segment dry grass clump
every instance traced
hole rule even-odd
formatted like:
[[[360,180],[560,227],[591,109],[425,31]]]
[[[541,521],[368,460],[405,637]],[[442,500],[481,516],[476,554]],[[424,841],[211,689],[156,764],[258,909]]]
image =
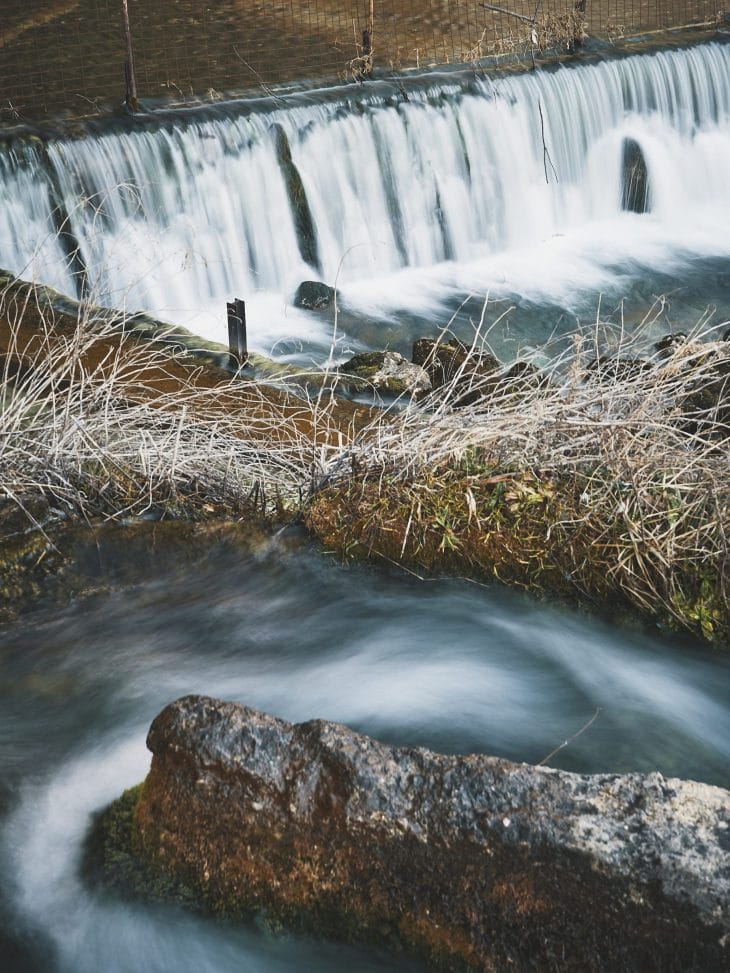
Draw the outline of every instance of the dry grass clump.
[[[196,518],[213,515],[273,517],[299,506],[321,452],[352,419],[352,412],[337,416],[333,398],[324,396],[314,403],[257,382],[243,382],[222,370],[203,365],[186,354],[171,354],[170,346],[141,341],[116,321],[95,317],[92,307],[80,304],[76,319],[53,311],[31,286],[14,284],[0,294],[0,495],[26,509],[34,521],[26,500],[40,495],[51,501],[60,514],[92,520],[161,516]]]
[[[645,359],[633,358],[635,339],[621,338],[611,357],[597,356],[596,335],[575,335],[572,349],[554,367],[549,383],[532,369],[503,371],[501,381],[463,366],[446,389],[360,437],[332,469],[329,481],[312,503],[307,520],[328,546],[349,554],[377,555],[424,570],[475,575],[565,595],[578,594],[602,605],[620,601],[719,642],[730,642],[728,539],[730,531],[730,344],[697,334]],[[475,347],[471,352],[477,362],[482,351]]]
[[[563,14],[557,14],[550,12],[537,14],[533,19],[519,15],[514,15],[508,26],[500,25],[499,34],[495,31],[491,40],[487,35],[489,29],[485,28],[475,47],[466,52],[463,59],[472,63],[489,54],[501,54],[514,53],[522,56],[551,53],[570,52],[581,46],[587,35],[585,27],[586,23],[585,6],[577,5]]]

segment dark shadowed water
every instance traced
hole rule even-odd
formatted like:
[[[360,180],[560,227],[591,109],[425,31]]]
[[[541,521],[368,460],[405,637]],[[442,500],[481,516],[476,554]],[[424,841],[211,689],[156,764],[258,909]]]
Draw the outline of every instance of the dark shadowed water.
[[[341,566],[314,552],[276,545],[237,563],[216,563],[81,604],[53,614],[33,616],[0,632],[0,866],[3,875],[0,914],[2,970],[80,973],[150,971],[280,973],[334,971],[416,970],[407,961],[287,937],[273,938],[258,928],[236,929],[167,909],[119,902],[84,888],[78,877],[80,847],[91,814],[144,776],[150,761],[144,740],[149,722],[165,704],[185,693],[206,693],[246,703],[295,721],[321,717],[344,722],[387,741],[422,745],[449,752],[480,751],[535,763],[583,726],[600,706],[596,721],[549,762],[578,771],[655,771],[729,786],[730,777],[730,657],[672,637],[612,627],[596,619],[551,608],[513,592],[452,581],[421,582],[409,576]]]

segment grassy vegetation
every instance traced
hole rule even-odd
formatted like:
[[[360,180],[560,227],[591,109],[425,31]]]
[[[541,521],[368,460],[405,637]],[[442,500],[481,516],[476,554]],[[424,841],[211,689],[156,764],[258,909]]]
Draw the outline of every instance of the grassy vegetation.
[[[373,413],[340,401],[324,386],[310,395],[239,378],[136,337],[117,324],[95,321],[88,307],[74,319],[53,313],[31,287],[9,286],[0,298],[0,395],[0,497],[15,503],[35,526],[32,501],[40,495],[65,516],[94,522],[154,516],[190,519],[302,517],[327,548],[347,557],[380,557],[421,570],[490,579],[564,596],[580,596],[604,607],[619,601],[715,642],[730,644],[728,534],[730,527],[730,344],[699,333],[639,361],[633,339],[620,336],[610,359],[598,355],[598,331],[577,336],[547,374],[525,369],[484,370],[485,350],[477,341],[444,383],[426,398]]]
[[[328,547],[349,556],[378,556],[430,572],[466,574],[566,596],[580,596],[605,608],[620,602],[719,643],[730,643],[728,532],[730,525],[730,346],[700,333],[642,360],[632,357],[634,339],[623,338],[610,360],[597,355],[596,334],[574,336],[573,348],[555,366],[550,383],[535,380],[534,372],[504,374],[503,382],[471,370],[468,357],[450,383],[413,409],[367,430],[308,506],[307,523]],[[474,347],[471,358],[478,363],[481,350]]]

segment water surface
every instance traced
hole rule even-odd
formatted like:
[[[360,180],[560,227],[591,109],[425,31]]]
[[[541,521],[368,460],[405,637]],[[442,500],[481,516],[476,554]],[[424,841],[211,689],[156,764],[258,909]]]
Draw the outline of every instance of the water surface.
[[[445,752],[484,752],[537,763],[600,711],[594,723],[549,762],[576,771],[654,771],[728,785],[730,777],[730,658],[689,641],[609,625],[592,617],[557,610],[514,592],[455,581],[419,581],[409,576],[339,565],[318,553],[276,545],[237,563],[222,561],[50,613],[34,614],[0,631],[0,859],[3,874],[4,952],[13,971],[228,971],[363,971],[417,969],[404,960],[218,924],[164,908],[128,904],[83,887],[78,876],[80,848],[91,814],[145,776],[150,760],[144,741],[149,723],[165,704],[186,693],[206,693],[260,708],[294,721],[318,717],[341,721],[386,741],[427,746]]]

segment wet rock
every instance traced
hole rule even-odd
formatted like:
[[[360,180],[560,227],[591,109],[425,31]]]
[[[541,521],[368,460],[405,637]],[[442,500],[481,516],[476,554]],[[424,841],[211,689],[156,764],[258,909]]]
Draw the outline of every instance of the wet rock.
[[[683,411],[689,422],[688,427],[691,431],[709,434],[715,438],[720,438],[727,441],[730,434],[730,358],[719,358],[714,361],[701,381],[696,382],[695,386],[685,398],[683,404]]]
[[[335,289],[320,281],[304,281],[298,286],[293,302],[294,306],[307,309],[322,309],[330,306],[334,300],[335,294]]]
[[[194,901],[227,916],[257,916],[323,936],[403,947],[439,966],[454,970],[616,971],[721,971],[730,964],[730,793],[717,787],[651,775],[581,775],[484,756],[444,756],[426,750],[387,746],[337,724],[319,721],[293,725],[247,707],[191,695],[171,704],[153,721],[148,737],[153,763],[134,811],[133,845],[148,871],[193,892]]]
[[[268,533],[251,519],[243,527],[238,523],[212,519],[197,523],[180,520],[147,520],[126,524],[103,524],[93,527],[81,522],[73,511],[65,512],[53,507],[43,497],[23,497],[23,508],[8,501],[0,501],[0,624],[5,624],[28,612],[62,605],[107,591],[136,585],[162,574],[185,570],[191,566],[206,561],[238,560],[267,543]]]
[[[634,139],[625,139],[623,146],[622,173],[622,210],[643,214],[650,209],[649,177],[646,162],[640,146]]]
[[[712,342],[700,342],[681,332],[666,336],[654,345],[655,349],[663,360],[669,360],[675,369],[694,372],[695,376],[678,396],[677,403],[682,428],[691,433],[727,441],[730,434],[730,357],[727,352],[724,340]]]
[[[683,332],[676,332],[664,336],[660,340],[655,343],[654,347],[655,351],[664,354],[671,354],[678,346],[686,344],[688,340],[688,336]]]
[[[414,341],[412,348],[412,363],[422,367],[428,372],[435,387],[439,387],[452,378],[467,359],[469,351],[467,346],[455,338],[444,340],[436,340],[428,338],[419,338]]]
[[[431,381],[426,371],[421,367],[412,363],[396,352],[375,352],[357,354],[339,369],[345,378],[345,383],[352,385],[356,388],[369,389],[390,395],[421,395],[431,390]]]
[[[650,361],[637,358],[624,358],[612,356],[601,356],[588,363],[588,371],[598,382],[612,381],[616,382],[629,381],[636,378],[642,373],[652,369],[653,365]]]
[[[19,496],[12,500],[5,498],[0,498],[0,545],[16,535],[24,535],[40,527],[47,525],[49,521],[59,517],[61,511],[52,511],[49,502],[44,496],[28,494]]]
[[[504,381],[508,388],[517,393],[547,387],[550,383],[550,378],[545,372],[532,363],[520,360],[514,363],[507,371],[504,376]]]
[[[508,368],[500,363],[492,354],[466,345],[457,339],[439,340],[420,338],[413,343],[412,361],[424,368],[435,388],[449,387],[450,403],[456,408],[505,397],[524,395],[530,391],[549,384],[549,377],[531,362],[517,361]]]
[[[316,230],[303,183],[299,172],[292,159],[291,150],[286,132],[280,124],[274,123],[270,128],[279,165],[286,187],[297,236],[298,245],[302,258],[316,270],[320,269]]]
[[[421,338],[413,342],[412,355],[412,362],[424,368],[430,379],[434,388],[439,388],[454,382],[456,386],[454,390],[458,394],[459,404],[466,404],[480,397],[484,378],[499,371],[501,366],[497,359],[489,353],[473,349],[456,339],[440,340]]]

